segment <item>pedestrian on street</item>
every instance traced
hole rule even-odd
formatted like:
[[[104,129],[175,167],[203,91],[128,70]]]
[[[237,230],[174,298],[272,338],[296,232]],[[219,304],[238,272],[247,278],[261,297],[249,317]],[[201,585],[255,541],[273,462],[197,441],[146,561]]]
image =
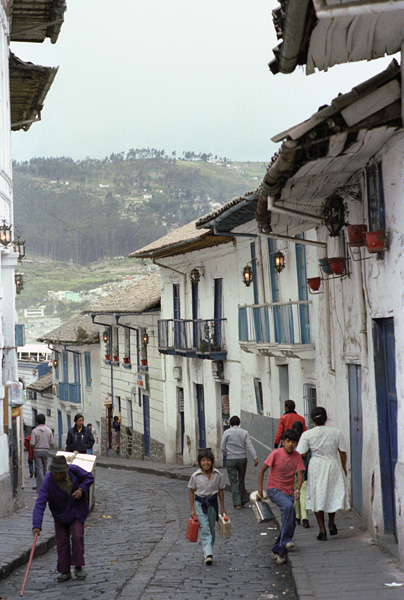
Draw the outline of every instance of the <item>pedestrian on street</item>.
[[[245,488],[245,477],[247,466],[247,448],[254,459],[254,466],[258,467],[258,460],[256,452],[251,442],[248,431],[240,428],[240,418],[237,416],[232,416],[230,420],[230,428],[224,432],[221,443],[221,450],[226,456],[226,467],[232,492],[234,509],[241,509],[249,500],[249,495]]]
[[[86,427],[90,430],[94,438],[93,428],[92,430],[92,424],[90,423],[88,423]],[[92,447],[90,448],[88,448],[87,453],[90,455],[94,454],[93,453]]]
[[[280,442],[282,438],[283,434],[287,429],[291,429],[295,421],[300,421],[303,426],[303,431],[306,431],[306,425],[304,417],[296,413],[295,408],[296,406],[294,401],[289,399],[285,401],[285,411],[284,415],[280,418],[274,442],[274,448],[278,448]]]
[[[346,455],[345,444],[341,433],[336,427],[326,426],[327,414],[326,409],[322,407],[315,407],[310,414],[315,426],[302,434],[297,449],[300,454],[304,455],[310,450],[311,456],[308,474],[306,500],[306,508],[314,510],[319,528],[319,533],[317,537],[318,541],[327,541],[327,535],[325,525],[324,512],[328,513],[328,522],[330,535],[336,535],[338,530],[335,524],[335,511],[340,510],[349,510],[349,504],[346,492],[344,475],[347,476],[346,463]]]
[[[24,440],[24,446],[25,448],[28,452],[28,465],[31,479],[34,475],[34,457],[33,448],[30,444],[31,436],[27,436]]]
[[[279,564],[285,563],[287,558],[287,550],[294,548],[293,538],[295,527],[295,516],[294,501],[300,497],[300,491],[303,480],[304,465],[300,454],[295,451],[298,440],[298,433],[292,429],[287,429],[284,433],[282,439],[282,447],[272,451],[262,466],[258,474],[258,496],[263,498],[263,479],[265,471],[270,468],[267,484],[267,495],[281,510],[282,527],[272,548],[272,558]],[[297,470],[297,488],[294,492],[295,474]]]
[[[64,582],[71,579],[70,567],[74,566],[75,575],[77,579],[85,579],[86,575],[83,569],[84,563],[84,523],[89,512],[89,508],[86,494],[94,481],[93,475],[76,465],[68,465],[64,456],[54,456],[51,461],[50,470],[45,477],[35,504],[33,514],[33,536],[40,535],[44,512],[47,502],[54,519],[58,560],[57,561],[57,570],[60,574],[57,578],[57,582]]]
[[[308,469],[308,465],[311,457],[311,453],[309,449],[308,453],[302,456],[304,467],[305,465],[305,470],[303,473],[303,482],[302,486],[300,490],[300,495],[299,499],[295,500],[294,504],[296,515],[296,525],[301,523],[305,529],[310,527],[306,505],[307,476]],[[303,425],[299,420],[293,423],[292,429],[296,431],[300,441],[300,438],[303,433]],[[295,483],[295,489],[297,489],[297,476],[296,474]]]
[[[191,513],[192,517],[197,516],[200,524],[201,539],[205,565],[211,566],[213,559],[213,547],[215,539],[215,523],[218,519],[219,508],[218,505],[218,497],[219,497],[221,509],[221,514],[225,514],[224,497],[223,490],[225,486],[222,475],[218,469],[214,468],[214,454],[209,450],[205,449],[199,453],[198,458],[199,469],[193,473],[188,484]]]
[[[121,420],[121,416],[114,416],[113,422],[112,425],[114,431],[113,434],[113,442],[115,447],[114,448],[115,452],[119,453],[120,449],[120,432]]]
[[[38,491],[47,472],[48,456],[49,450],[54,444],[54,439],[51,429],[45,425],[46,420],[44,414],[37,414],[36,419],[37,427],[32,430],[30,444],[33,448],[36,482],[36,488]]]
[[[90,429],[84,426],[84,417],[80,414],[76,414],[74,418],[75,425],[68,431],[66,442],[66,451],[70,452],[74,452],[76,451],[80,453],[87,454],[89,449],[92,449],[94,442],[94,438]]]

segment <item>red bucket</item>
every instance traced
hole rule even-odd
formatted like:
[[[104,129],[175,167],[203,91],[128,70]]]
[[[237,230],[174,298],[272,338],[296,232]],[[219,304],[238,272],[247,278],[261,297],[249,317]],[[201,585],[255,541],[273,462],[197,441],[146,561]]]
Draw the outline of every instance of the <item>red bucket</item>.
[[[365,245],[365,235],[367,231],[367,225],[363,224],[357,225],[347,225],[347,229],[349,244],[352,247],[361,247]]]
[[[314,278],[309,278],[307,279],[307,283],[312,291],[316,291],[320,288],[321,282],[321,277],[312,277]]]
[[[379,230],[375,231],[371,231],[366,233],[366,242],[367,248],[369,253],[376,253],[381,252],[387,249],[387,245],[386,234],[385,230]]]
[[[333,273],[336,275],[340,275],[344,273],[345,271],[345,258],[339,257],[335,257],[337,258],[331,258],[329,259],[329,263]]]

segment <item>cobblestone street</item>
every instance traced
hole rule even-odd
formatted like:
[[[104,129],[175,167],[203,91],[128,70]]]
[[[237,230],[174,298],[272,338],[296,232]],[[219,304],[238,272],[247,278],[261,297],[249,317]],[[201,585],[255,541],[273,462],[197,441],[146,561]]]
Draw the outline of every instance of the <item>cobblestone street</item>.
[[[58,600],[65,595],[78,600],[93,598],[105,598],[121,600],[148,600],[169,599],[196,600],[208,598],[222,599],[234,598],[295,600],[294,588],[288,566],[277,566],[270,557],[269,548],[275,532],[268,528],[268,524],[258,525],[251,509],[233,511],[230,493],[225,492],[225,502],[232,524],[232,535],[228,541],[216,536],[213,567],[207,567],[203,564],[200,544],[192,544],[185,539],[186,522],[189,515],[187,482],[126,471],[99,468],[96,479],[96,507],[86,523],[86,582],[73,580],[62,584],[56,582],[56,549],[52,548],[46,555],[38,557],[33,561],[24,596],[28,599]],[[22,566],[0,583],[0,599],[18,598],[26,568]]]

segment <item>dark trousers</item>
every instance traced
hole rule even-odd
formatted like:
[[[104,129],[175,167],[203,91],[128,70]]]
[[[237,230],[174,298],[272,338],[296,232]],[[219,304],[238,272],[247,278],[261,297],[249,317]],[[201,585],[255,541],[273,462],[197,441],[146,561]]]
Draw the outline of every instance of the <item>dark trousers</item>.
[[[56,538],[57,552],[58,557],[57,566],[57,572],[64,573],[70,572],[70,566],[84,566],[84,523],[76,519],[74,522],[69,525],[64,525],[54,520]],[[70,536],[71,538],[71,545],[70,542]]]
[[[245,488],[245,477],[247,465],[247,458],[240,459],[226,459],[226,466],[230,484],[233,497],[233,505],[235,506],[245,504],[249,501],[249,495]]]
[[[48,451],[44,450],[45,451],[34,451],[34,456],[35,472],[37,487],[38,492],[45,476],[47,472],[48,456]]]

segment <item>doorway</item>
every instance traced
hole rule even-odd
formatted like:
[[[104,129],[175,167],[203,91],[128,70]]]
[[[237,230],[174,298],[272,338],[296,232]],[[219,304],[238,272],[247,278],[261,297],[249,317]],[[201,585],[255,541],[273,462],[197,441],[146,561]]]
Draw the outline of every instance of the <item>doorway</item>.
[[[202,449],[206,447],[206,441],[205,418],[204,393],[203,385],[199,384],[196,384],[196,397],[197,401],[198,423],[199,443],[198,448]]]
[[[352,505],[361,516],[362,514],[362,457],[363,435],[363,419],[362,412],[361,381],[362,377],[360,365],[348,364],[349,391],[350,415],[350,439],[351,461],[351,479]]]

